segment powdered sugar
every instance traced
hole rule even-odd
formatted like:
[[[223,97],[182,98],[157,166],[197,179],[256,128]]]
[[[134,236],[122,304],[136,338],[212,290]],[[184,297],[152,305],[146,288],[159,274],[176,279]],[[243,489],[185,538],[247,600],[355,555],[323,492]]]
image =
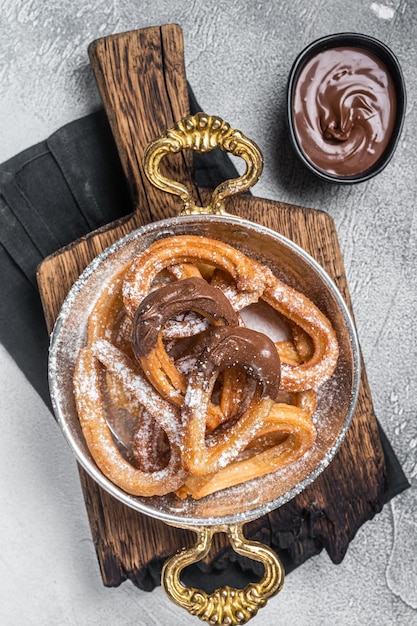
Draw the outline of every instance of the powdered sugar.
[[[175,410],[172,404],[163,399],[155,390],[141,373],[140,370],[133,365],[125,354],[107,341],[103,340],[98,340],[93,343],[91,347],[94,354],[101,363],[111,372],[115,374],[122,383],[124,388],[133,394],[137,401],[145,407],[155,418],[164,430],[173,438],[177,438],[178,434],[179,412]]]

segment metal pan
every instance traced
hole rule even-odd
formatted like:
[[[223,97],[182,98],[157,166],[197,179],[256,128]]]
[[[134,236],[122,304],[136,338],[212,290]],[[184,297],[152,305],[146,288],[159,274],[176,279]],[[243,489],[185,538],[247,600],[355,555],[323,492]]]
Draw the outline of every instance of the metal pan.
[[[145,170],[150,180],[161,189],[180,196],[183,202],[183,211],[176,217],[150,224],[133,232],[119,240],[96,257],[75,283],[64,302],[51,337],[49,368],[50,391],[55,414],[66,438],[80,464],[100,486],[129,507],[172,525],[194,529],[198,536],[195,546],[176,555],[166,563],[162,575],[162,585],[172,600],[211,624],[245,624],[268,599],[282,588],[284,572],[277,555],[270,548],[245,540],[242,531],[243,524],[283,505],[313,482],[332,460],[345,436],[353,416],[358,395],[360,376],[359,348],[353,322],[343,299],[333,282],[320,265],[303,250],[288,239],[265,227],[225,213],[223,201],[227,196],[245,191],[255,183],[262,170],[262,157],[256,145],[218,117],[197,114],[179,122],[148,147],[144,156]],[[319,390],[316,416],[317,438],[312,448],[297,462],[277,472],[219,492],[198,500],[180,500],[173,494],[155,497],[135,497],[126,493],[106,478],[96,465],[86,445],[78,419],[73,392],[73,372],[79,350],[85,345],[88,317],[95,303],[111,278],[125,263],[150,246],[154,241],[168,236],[185,234],[210,237],[227,243],[270,267],[278,277],[310,298],[331,321],[338,338],[340,354],[334,376]],[[246,164],[246,172],[238,178],[224,183],[214,191],[210,205],[205,208],[196,206],[184,185],[166,179],[161,173],[159,164],[166,154],[187,149],[204,152],[218,147],[243,158]],[[265,572],[261,582],[248,585],[243,591],[224,587],[211,594],[185,587],[179,579],[182,569],[187,565],[204,557],[209,551],[212,537],[215,532],[226,532],[235,550],[264,564]]]

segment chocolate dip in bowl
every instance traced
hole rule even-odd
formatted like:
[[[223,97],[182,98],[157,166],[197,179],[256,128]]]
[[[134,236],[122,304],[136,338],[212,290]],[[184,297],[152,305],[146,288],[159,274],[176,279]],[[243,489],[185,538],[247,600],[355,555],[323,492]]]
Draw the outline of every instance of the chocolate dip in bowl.
[[[406,100],[404,81],[400,66],[394,54],[384,44],[369,36],[355,33],[340,33],[322,38],[309,45],[297,58],[291,70],[288,85],[288,118],[291,140],[299,157],[308,168],[322,179],[332,182],[343,183],[363,182],[382,171],[391,159],[398,142],[404,119]]]

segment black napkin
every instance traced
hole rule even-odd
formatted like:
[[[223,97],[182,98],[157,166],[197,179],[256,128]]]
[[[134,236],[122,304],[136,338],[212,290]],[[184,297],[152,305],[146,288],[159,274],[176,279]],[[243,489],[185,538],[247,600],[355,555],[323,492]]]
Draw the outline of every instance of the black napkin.
[[[108,122],[103,109],[64,126],[46,140],[24,151],[0,166],[0,341],[47,405],[51,407],[47,379],[47,359],[49,339],[46,329],[36,281],[36,268],[45,257],[89,232],[131,212],[133,208]],[[212,188],[224,180],[238,176],[236,169],[225,153],[216,150],[202,157],[195,155],[194,175],[197,185]],[[384,432],[379,429],[387,467],[386,501],[408,488],[409,484]],[[190,88],[190,113],[201,111]]]

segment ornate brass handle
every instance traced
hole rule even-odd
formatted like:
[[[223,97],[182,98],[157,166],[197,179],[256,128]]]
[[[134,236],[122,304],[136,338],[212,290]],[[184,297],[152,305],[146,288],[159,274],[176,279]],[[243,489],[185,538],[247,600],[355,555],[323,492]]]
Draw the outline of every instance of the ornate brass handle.
[[[166,131],[157,139],[148,145],[144,153],[144,169],[149,180],[158,188],[169,193],[180,196],[183,203],[182,214],[209,213],[224,213],[224,199],[232,195],[245,192],[256,183],[262,173],[263,165],[263,157],[257,145],[237,130],[233,130],[228,123],[218,117],[208,115],[204,113],[197,113],[196,115],[187,117],[176,123],[174,127]],[[162,175],[160,171],[160,163],[164,156],[170,153],[175,153],[188,149],[202,153],[208,152],[217,147],[244,159],[246,166],[245,174],[237,178],[223,182],[213,192],[210,204],[206,207],[200,207],[195,204],[191,193],[183,184],[169,179]]]
[[[196,544],[189,549],[185,549],[172,557],[165,563],[162,573],[162,586],[170,599],[190,613],[213,626],[217,625],[228,626],[245,624],[264,606],[269,598],[281,590],[284,580],[284,569],[277,555],[269,548],[257,542],[249,541],[244,537],[241,524],[222,527],[201,527],[194,529],[198,536]],[[243,589],[235,589],[228,586],[223,587],[209,594],[201,590],[185,586],[180,580],[181,571],[187,566],[202,559],[209,552],[213,535],[217,532],[226,532],[235,551],[244,556],[261,562],[265,569],[263,577],[258,583],[250,583]]]

